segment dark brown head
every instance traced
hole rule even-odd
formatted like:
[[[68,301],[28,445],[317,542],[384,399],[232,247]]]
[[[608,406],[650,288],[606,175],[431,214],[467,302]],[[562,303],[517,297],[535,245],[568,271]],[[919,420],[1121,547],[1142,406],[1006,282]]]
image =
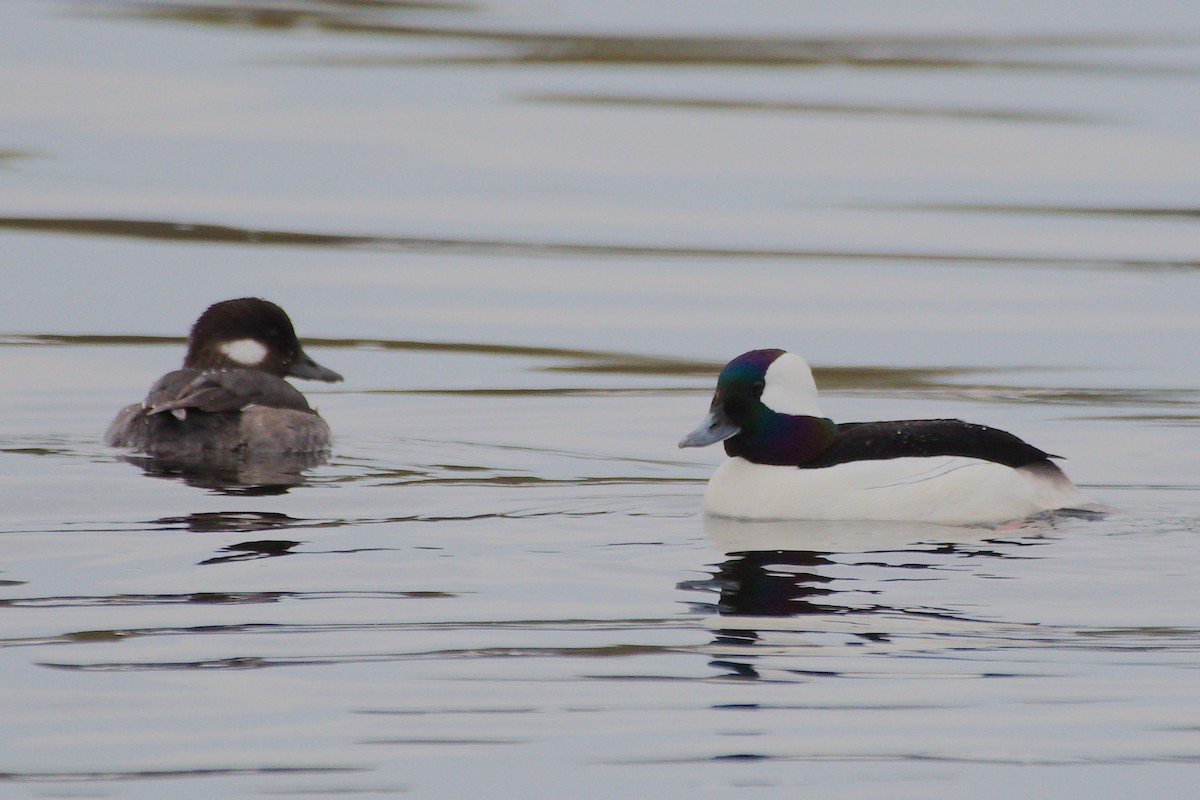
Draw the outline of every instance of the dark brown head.
[[[287,315],[278,305],[258,298],[241,298],[217,303],[209,307],[194,324],[190,332],[184,367],[202,369],[233,368],[253,368],[282,377],[291,376],[331,382],[342,381],[341,375],[318,364],[304,352]]]

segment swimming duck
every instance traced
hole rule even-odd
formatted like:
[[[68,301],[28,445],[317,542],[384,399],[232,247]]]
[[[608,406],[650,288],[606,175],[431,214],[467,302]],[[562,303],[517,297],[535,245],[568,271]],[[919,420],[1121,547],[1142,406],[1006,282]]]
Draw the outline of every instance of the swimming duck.
[[[276,304],[257,298],[241,298],[212,304],[195,322],[188,337],[188,347],[182,368],[164,375],[151,388],[145,400],[122,409],[108,427],[104,439],[109,446],[134,448],[153,456],[176,459],[223,457],[232,454],[309,454],[328,450],[332,439],[329,426],[308,403],[303,394],[282,378],[292,376],[330,382],[342,381],[341,375],[318,364],[303,351],[288,315]]]
[[[812,372],[802,357],[775,348],[746,352],[728,363],[720,373],[710,411],[699,427],[679,442],[680,447],[699,447],[722,441],[729,458],[711,477],[702,503],[706,512],[718,516],[759,520],[807,519],[920,521],[954,525],[993,524],[1021,520],[1041,512],[1093,506],[1051,459],[1057,458],[1004,431],[954,419],[907,420],[835,424],[821,413]]]

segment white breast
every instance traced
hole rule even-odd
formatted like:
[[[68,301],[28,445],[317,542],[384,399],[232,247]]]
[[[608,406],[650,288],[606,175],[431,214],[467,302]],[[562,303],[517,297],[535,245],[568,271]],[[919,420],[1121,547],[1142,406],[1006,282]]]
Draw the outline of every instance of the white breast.
[[[1053,468],[1013,468],[991,462],[951,456],[940,456],[852,462],[821,469],[802,469],[754,464],[741,458],[732,458],[719,467],[711,479],[704,498],[704,510],[713,515],[754,520],[784,520],[789,519],[922,521],[948,525],[993,524],[1022,519],[1043,511],[1092,505],[1066,476]]]

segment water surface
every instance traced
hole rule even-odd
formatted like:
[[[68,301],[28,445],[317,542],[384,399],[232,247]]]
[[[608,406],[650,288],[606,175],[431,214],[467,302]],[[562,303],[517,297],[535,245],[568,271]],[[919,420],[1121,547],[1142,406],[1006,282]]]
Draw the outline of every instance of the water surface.
[[[391,2],[214,2],[8,2],[0,13],[0,239],[7,257],[0,329],[0,694],[7,717],[0,754],[0,795],[19,797],[497,796],[699,797],[747,789],[766,796],[1191,797],[1197,767],[1200,538],[1198,230],[1200,15],[1178,4],[905,4],[691,4]],[[835,420],[955,416],[1008,429],[1050,451],[1108,514],[1049,518],[995,530],[864,523],[722,524],[698,513],[704,483],[722,454],[674,447],[703,414],[720,364],[747,348],[781,345],[808,356]],[[187,327],[209,302],[253,293],[284,305],[314,358],[348,377],[342,385],[299,384],[333,426],[337,444],[327,463],[282,474],[256,469],[204,475],[147,463],[99,444],[108,419],[180,360]]]

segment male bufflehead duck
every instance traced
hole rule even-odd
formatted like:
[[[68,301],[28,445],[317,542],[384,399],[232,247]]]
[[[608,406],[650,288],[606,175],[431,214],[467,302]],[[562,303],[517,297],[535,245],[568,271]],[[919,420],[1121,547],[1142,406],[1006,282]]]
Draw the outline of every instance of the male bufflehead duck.
[[[704,498],[704,511],[717,516],[759,520],[808,519],[840,519],[917,521],[956,525],[1001,523],[1023,519],[1040,512],[1093,505],[1051,460],[1052,456],[1009,433],[989,427],[948,419],[834,423],[819,411],[816,386],[809,365],[799,356],[775,349],[749,351],[728,363],[720,374],[709,414],[697,429],[681,440],[679,447],[699,447],[722,441],[730,458],[711,477]]]
[[[104,440],[110,446],[135,448],[153,456],[175,459],[198,459],[236,455],[303,454],[326,451],[332,442],[329,426],[283,376],[293,376],[331,382],[341,381],[343,376],[316,363],[302,350],[289,317],[279,306],[256,297],[217,302],[206,310],[191,328],[183,368],[166,374],[152,386],[144,402],[123,408],[107,429]]]

